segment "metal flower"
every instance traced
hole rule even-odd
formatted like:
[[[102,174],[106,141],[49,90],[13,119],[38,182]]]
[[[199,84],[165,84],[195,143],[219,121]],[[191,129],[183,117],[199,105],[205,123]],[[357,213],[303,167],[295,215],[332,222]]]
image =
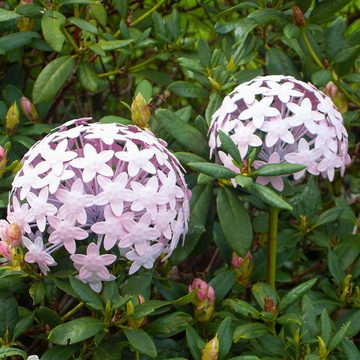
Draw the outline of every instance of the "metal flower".
[[[15,177],[8,207],[8,219],[10,223],[17,223],[23,235],[21,244],[28,249],[24,260],[31,263],[37,263],[45,276],[51,266],[57,265],[51,255],[58,249],[65,248],[79,273],[78,278],[89,285],[96,291],[101,291],[101,281],[108,281],[114,278],[105,267],[113,264],[119,254],[132,262],[129,273],[135,273],[140,267],[151,268],[158,257],[162,254],[170,256],[181,236],[187,232],[189,213],[189,201],[191,194],[186,185],[179,162],[166,148],[166,142],[156,138],[149,130],[142,130],[138,127],[113,124],[88,123],[86,119],[79,119],[68,122],[56,129],[30,149],[23,159],[23,168]],[[78,245],[87,245],[87,256],[77,252]]]
[[[295,179],[301,178],[306,171],[314,175],[321,175],[333,181],[335,169],[339,168],[343,176],[345,168],[350,162],[350,158],[347,152],[348,148],[348,137],[341,114],[337,110],[330,98],[310,84],[305,83],[289,76],[276,75],[259,77],[238,86],[224,100],[221,106],[213,115],[209,132],[210,157],[214,152],[218,160],[233,171],[240,172],[234,164],[231,156],[219,150],[221,146],[219,134],[220,130],[230,137],[237,147],[244,163],[249,160],[250,149],[262,147],[251,165],[257,168],[262,165],[275,162],[282,163],[290,163],[306,165],[306,169],[294,174]],[[283,180],[279,176],[269,178],[259,177],[256,181],[262,184],[271,183],[276,190],[283,191]]]

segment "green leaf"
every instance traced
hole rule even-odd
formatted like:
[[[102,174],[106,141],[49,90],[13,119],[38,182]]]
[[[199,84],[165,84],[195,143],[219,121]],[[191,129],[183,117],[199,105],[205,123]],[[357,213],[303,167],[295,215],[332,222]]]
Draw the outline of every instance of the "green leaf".
[[[147,299],[149,298],[152,279],[152,273],[150,272],[144,272],[136,276],[135,274],[130,277],[122,283],[121,288],[122,294],[127,295],[142,295]]]
[[[304,169],[308,166],[304,165],[297,164],[283,163],[277,163],[275,164],[266,164],[253,171],[252,174],[254,176],[275,176],[291,174],[295,173]]]
[[[340,287],[343,285],[345,277],[345,272],[344,272],[341,260],[336,254],[335,252],[329,249],[328,252],[328,256],[327,258],[328,262],[328,266],[331,274],[334,279],[334,282]]]
[[[129,329],[124,329],[124,333],[130,344],[134,349],[135,350],[152,358],[156,358],[157,354],[156,348],[154,343],[150,336],[143,330],[141,329],[135,329],[127,328]]]
[[[168,86],[168,90],[169,90],[179,96],[185,97],[188,98],[192,98],[207,97],[208,93],[205,89],[201,88],[194,84],[186,81],[177,81],[175,82],[174,82]]]
[[[184,122],[177,117],[172,111],[165,109],[160,109],[156,111],[155,116],[162,128],[187,149],[202,157],[207,158],[209,150],[208,151],[207,140],[203,134],[197,129],[189,124]]]
[[[236,173],[229,169],[221,165],[207,162],[191,162],[187,164],[190,168],[194,170],[215,178],[222,179],[228,179],[236,177]]]
[[[330,70],[322,69],[313,74],[311,78],[312,83],[317,86],[323,87],[332,79],[332,75]]]
[[[229,307],[232,311],[245,317],[249,317],[250,316],[255,319],[259,319],[260,317],[260,312],[254,307],[247,302],[239,299],[235,300],[230,299],[226,299],[223,303],[224,307]]]
[[[187,346],[191,353],[194,360],[200,360],[201,358],[201,351],[204,347],[205,346],[205,342],[200,336],[194,328],[190,326],[186,328],[186,340]]]
[[[71,17],[70,19],[69,17],[69,22],[73,24],[82,30],[90,33],[97,34],[98,34],[98,30],[96,26],[92,24],[85,20],[79,18],[75,18]]]
[[[281,49],[272,47],[267,50],[266,55],[266,66],[269,74],[275,74],[290,75],[299,78],[299,74],[296,67],[293,62],[292,58],[283,51]]]
[[[343,209],[336,207],[337,208],[333,208],[329,209],[323,213],[317,218],[316,222],[312,228],[314,229],[320,226],[334,221],[339,218],[340,214],[343,210]]]
[[[41,20],[41,25],[43,34],[46,41],[55,51],[60,52],[63,46],[65,39],[65,37],[61,30],[65,23],[66,19],[64,15],[59,12],[55,11],[47,11],[44,15]]]
[[[334,350],[340,343],[345,337],[348,329],[350,325],[350,322],[348,322],[342,326],[334,336],[331,340],[328,347],[328,351],[330,352]]]
[[[269,332],[269,329],[264,324],[258,323],[248,323],[243,325],[239,325],[235,330],[233,334],[233,340],[235,343],[242,339],[253,339],[258,338],[264,335]]]
[[[341,346],[343,350],[347,360],[356,360],[360,359],[360,352],[358,348],[354,343],[354,341],[347,339],[349,338],[344,338],[341,343]]]
[[[110,123],[116,123],[125,125],[129,125],[133,123],[129,120],[125,118],[113,115],[108,115],[104,117],[103,117],[98,121],[101,123],[105,123],[103,124]]]
[[[183,166],[187,166],[189,162],[205,162],[207,161],[203,158],[197,155],[193,154],[189,152],[177,152],[173,155],[175,155],[179,161]]]
[[[136,87],[134,94],[135,96],[139,93],[141,93],[144,98],[146,102],[149,102],[152,97],[153,93],[153,88],[151,84],[148,80],[142,80]]]
[[[33,303],[34,305],[37,304],[45,297],[46,293],[46,287],[43,281],[35,281],[31,286],[29,290],[29,293],[32,299],[33,299]]]
[[[232,344],[232,334],[231,317],[226,317],[220,324],[217,330],[217,334],[219,342],[219,360],[225,359],[228,354],[230,351]]]
[[[242,356],[238,356],[227,359],[229,360],[262,360],[259,357],[251,355],[244,355]]]
[[[105,41],[101,41],[96,44],[98,46],[105,51],[110,51],[119,49],[127,46],[133,42],[132,38],[127,40],[115,40]]]
[[[350,2],[350,0],[325,0],[316,4],[310,15],[310,21],[313,23],[323,23],[328,21],[340,10]]]
[[[83,341],[94,336],[103,330],[104,326],[103,322],[99,319],[92,318],[88,317],[83,317],[59,325],[54,328],[49,334],[48,339],[53,343],[59,345],[69,345]]]
[[[82,62],[79,67],[77,73],[79,77],[79,79],[83,87],[87,90],[91,92],[96,92],[98,88],[98,86],[100,82],[98,75],[94,69],[89,63],[83,62]]]
[[[0,38],[0,52],[2,49],[5,53],[19,48],[23,48],[27,45],[31,43],[31,41],[35,38],[39,38],[40,36],[38,33],[34,32],[29,32],[25,31],[23,32],[19,32],[13,33],[6,35],[2,35]]]
[[[315,278],[307,281],[297,286],[288,292],[281,300],[279,304],[279,311],[283,311],[284,310],[292,304],[296,302],[316,284],[317,278]]]
[[[51,348],[50,348],[42,355],[41,360],[68,360],[72,358],[75,353],[80,349],[79,345],[74,345],[62,346],[58,345],[60,346],[55,346]]]
[[[15,356],[20,356],[24,359],[28,358],[27,357],[27,353],[22,350],[16,348],[10,347],[1,346],[0,349],[0,359],[6,359],[7,357],[9,358]]]
[[[82,301],[83,301],[88,305],[95,310],[102,310],[104,306],[102,301],[100,295],[96,293],[86,284],[76,278],[72,276],[70,278],[70,283],[73,289]]]
[[[22,16],[30,18],[33,18],[42,16],[42,13],[44,9],[40,6],[32,4],[27,3],[27,4],[17,6],[15,10],[16,13]]]
[[[68,56],[59,57],[49,63],[45,67],[41,72],[35,82],[33,90],[33,100],[35,104],[46,102],[53,100],[70,75],[75,64],[73,57],[66,55]]]
[[[29,149],[31,147],[35,144],[35,140],[32,138],[31,137],[20,134],[13,135],[11,141],[16,142],[24,146]]]
[[[252,287],[252,293],[260,307],[264,310],[264,301],[266,297],[270,297],[273,301],[276,306],[277,304],[277,295],[274,289],[268,284],[259,282],[259,283],[254,284]]]
[[[329,316],[327,310],[324,308],[321,314],[320,320],[321,332],[321,337],[325,343],[327,345],[328,345],[331,337],[332,331],[332,321]]]
[[[3,8],[0,8],[0,22],[3,22],[15,19],[19,17],[20,16],[13,11],[7,10]]]
[[[33,325],[33,316],[31,315],[29,316],[27,316],[19,320],[14,328],[13,335],[13,340],[17,339],[20,336],[26,331]]]
[[[150,323],[146,326],[145,330],[155,335],[163,337],[169,337],[184,331],[193,319],[189,314],[183,312],[177,311],[172,313],[171,313],[161,317]]]
[[[222,102],[222,98],[221,97],[218,93],[214,92],[212,93],[211,93],[207,107],[205,112],[205,116],[207,124],[210,125],[212,116],[215,112],[220,106]]]
[[[219,190],[217,198],[217,208],[220,224],[227,240],[229,244],[240,256],[244,256],[250,249],[253,235],[251,221],[247,211],[242,204],[240,200],[233,191],[222,186]]]
[[[240,165],[242,161],[239,150],[237,146],[230,137],[220,130],[219,132],[219,136],[221,141],[221,148],[226,152]]]
[[[248,176],[238,175],[235,178],[236,183],[245,189],[251,188],[254,182],[252,178]]]
[[[202,65],[206,67],[211,65],[211,51],[207,41],[203,39],[199,39],[197,45],[198,43],[198,56]]]
[[[40,306],[40,307],[36,309],[36,315],[47,324],[51,327],[55,327],[63,322],[63,321],[60,316],[57,312],[44,306]]]
[[[279,209],[290,210],[291,212],[292,208],[292,207],[276,193],[267,187],[256,183],[253,183],[247,190],[268,205]]]
[[[3,337],[8,330],[11,334],[18,320],[18,305],[16,300],[14,296],[3,292],[0,295],[0,336]]]
[[[218,302],[222,301],[225,297],[230,291],[234,285],[235,283],[235,279],[234,272],[231,270],[226,270],[219,273],[214,277],[213,277],[209,283],[213,288],[214,288],[216,296],[215,300]]]

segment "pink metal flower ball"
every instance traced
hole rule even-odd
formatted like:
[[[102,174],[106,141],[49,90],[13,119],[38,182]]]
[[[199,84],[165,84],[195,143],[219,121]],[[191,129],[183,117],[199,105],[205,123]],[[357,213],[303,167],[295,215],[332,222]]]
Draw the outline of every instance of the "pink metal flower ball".
[[[190,192],[187,188],[180,165],[177,160],[167,149],[164,141],[156,138],[150,131],[133,126],[114,124],[88,123],[87,118],[70,121],[56,129],[30,149],[23,159],[23,168],[15,177],[8,207],[8,222],[17,224],[24,235],[20,243],[27,249],[24,259],[29,263],[35,263],[45,275],[56,264],[51,254],[61,248],[65,248],[79,273],[77,277],[98,293],[102,287],[102,281],[108,281],[114,278],[106,267],[114,263],[119,254],[132,262],[129,273],[133,275],[141,266],[150,270],[160,255],[170,256],[177,245],[181,236],[187,233]],[[77,253],[77,245],[87,245],[86,254]]]
[[[262,147],[252,165],[256,168],[269,163],[290,163],[306,165],[305,169],[294,174],[294,179],[299,179],[307,172],[314,175],[321,175],[333,181],[335,168],[340,168],[343,176],[345,168],[350,162],[350,158],[347,152],[348,148],[348,137],[341,114],[337,110],[330,98],[310,84],[295,79],[289,76],[274,75],[259,77],[239,85],[224,100],[221,106],[213,115],[209,132],[210,157],[214,151],[217,158],[224,165],[239,174],[241,169],[234,165],[232,157],[219,149],[221,144],[218,132],[222,131],[231,138],[238,148],[242,160],[247,161],[249,154],[249,149]],[[270,183],[275,189],[282,191],[284,186],[281,176],[272,177],[258,177],[257,182],[264,185]]]

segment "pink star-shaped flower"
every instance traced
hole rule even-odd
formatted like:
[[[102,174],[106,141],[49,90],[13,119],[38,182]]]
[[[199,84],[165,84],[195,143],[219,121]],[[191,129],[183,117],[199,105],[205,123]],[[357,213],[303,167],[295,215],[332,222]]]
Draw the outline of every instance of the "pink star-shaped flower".
[[[165,206],[160,206],[160,208],[158,211],[154,220],[154,228],[161,232],[167,239],[171,239],[172,234],[171,227],[171,223],[174,219],[176,216],[176,212],[169,209],[164,205]]]
[[[259,80],[257,80],[250,84],[247,83],[241,84],[234,89],[235,94],[234,94],[233,98],[233,102],[235,102],[243,98],[244,102],[247,104],[251,104],[255,101],[255,97],[258,95],[262,95],[268,91],[268,88],[262,86],[263,81]]]
[[[274,107],[269,106],[273,103],[273,99],[272,95],[267,97],[263,97],[260,101],[256,100],[250,105],[248,109],[246,109],[240,113],[238,118],[241,120],[252,119],[253,124],[257,129],[261,128],[264,122],[266,117],[272,117],[276,116],[280,114],[279,110]]]
[[[36,263],[39,267],[41,271],[45,276],[50,271],[49,266],[53,266],[57,265],[52,256],[44,251],[43,240],[40,236],[35,238],[34,242],[24,236],[22,238],[22,242],[28,250],[24,258],[26,262],[31,263]]]
[[[107,178],[100,175],[96,178],[99,184],[103,191],[98,194],[94,200],[94,204],[99,205],[105,205],[110,204],[111,209],[116,216],[120,216],[123,212],[124,206],[124,201],[129,201],[133,199],[134,195],[132,190],[126,188],[129,180],[128,176],[126,172],[122,172],[113,180]]]
[[[86,208],[92,206],[94,201],[95,196],[90,194],[84,194],[84,186],[82,180],[78,178],[72,185],[70,191],[63,189],[59,189],[54,195],[63,203],[59,210],[58,216],[62,218],[68,215],[72,216],[81,224],[85,224],[87,220]]]
[[[102,281],[110,281],[116,278],[112,275],[111,275],[106,266],[110,265],[115,262],[117,256],[110,254],[99,255],[99,247],[93,242],[88,245],[86,255],[80,254],[76,254],[69,256],[74,263],[74,267],[80,272],[77,278],[85,283],[88,283],[91,288],[96,292],[100,292],[102,288]]]
[[[86,139],[101,139],[104,143],[108,145],[112,145],[116,139],[117,140],[126,141],[126,137],[122,134],[118,134],[118,129],[119,129],[117,124],[93,124],[91,128],[85,136]]]
[[[61,182],[64,181],[68,180],[74,177],[75,175],[74,171],[70,170],[69,170],[65,168],[62,173],[58,176],[56,175],[51,171],[45,176],[42,179],[44,186],[48,186],[50,194],[54,194],[58,189],[60,185]]]
[[[114,215],[114,214],[111,210],[110,206],[106,206],[104,212],[105,221],[101,221],[94,224],[91,228],[92,231],[97,234],[105,234],[104,242],[104,246],[105,250],[109,250],[114,247],[114,245],[124,237],[127,233],[124,229],[124,222],[133,219],[134,213],[130,212],[126,212],[119,216]]]
[[[306,98],[302,100],[300,105],[293,103],[288,103],[287,106],[288,108],[294,115],[288,118],[290,125],[294,127],[297,126],[304,125],[313,135],[316,130],[316,122],[320,121],[320,120],[324,119],[324,115],[317,111],[312,111],[312,105],[310,99]]]
[[[128,163],[128,172],[129,176],[133,177],[137,175],[141,169],[151,174],[156,174],[156,169],[154,165],[149,159],[152,159],[155,153],[153,149],[147,149],[139,150],[137,146],[132,142],[128,141],[126,144],[126,151],[119,151],[114,154],[119,159]]]
[[[265,94],[268,95],[277,96],[280,100],[281,102],[286,103],[290,101],[290,97],[302,97],[303,93],[297,90],[293,89],[295,84],[291,82],[287,82],[279,84],[279,83],[271,81],[267,81],[266,84],[271,88],[267,90]]]
[[[238,147],[241,157],[243,158],[246,156],[249,146],[257,147],[262,145],[262,140],[258,136],[254,134],[257,129],[250,121],[246,126],[240,121],[237,125],[235,133],[232,135],[230,137]]]
[[[300,179],[304,175],[306,170],[310,173],[314,175],[318,175],[319,173],[317,161],[322,154],[322,150],[319,148],[314,148],[310,150],[309,143],[303,138],[301,138],[298,144],[298,152],[294,152],[286,154],[284,158],[287,162],[297,164],[307,165],[307,168],[298,172],[294,174],[294,179]]]
[[[180,199],[184,197],[184,192],[181,187],[176,184],[177,179],[176,178],[175,172],[171,171],[166,175],[163,171],[158,171],[157,175],[160,180],[161,184],[159,191],[159,201],[156,203],[160,205],[169,202],[171,210],[174,210],[176,205],[176,199]]]
[[[333,182],[334,176],[335,168],[340,168],[342,165],[342,160],[340,156],[333,152],[329,150],[325,149],[323,153],[324,157],[318,166],[318,170],[327,174],[328,179]]]
[[[110,177],[113,176],[113,171],[111,167],[107,163],[114,155],[114,150],[105,150],[98,153],[92,145],[87,143],[84,147],[84,157],[79,157],[71,161],[70,165],[76,168],[83,169],[82,178],[85,183],[87,183],[94,179],[97,174]]]
[[[293,134],[289,131],[290,125],[288,119],[284,119],[278,118],[264,123],[261,129],[267,132],[265,140],[266,146],[269,147],[273,146],[277,141],[281,140],[289,144],[293,144],[295,140]]]
[[[88,232],[78,227],[74,226],[76,220],[72,217],[68,216],[63,219],[53,216],[49,216],[48,221],[53,230],[50,235],[48,239],[49,243],[58,244],[62,243],[66,250],[71,254],[75,253],[76,247],[75,240],[83,240],[89,236]]]
[[[28,204],[22,204],[21,206],[18,200],[15,196],[13,196],[12,200],[12,204],[13,210],[11,211],[9,207],[8,210],[8,214],[7,219],[9,223],[13,223],[17,224],[22,232],[23,233],[24,231],[28,233],[32,232],[31,231],[29,224],[30,222],[34,220],[33,214],[29,211],[29,207]]]
[[[325,123],[321,123],[316,126],[316,130],[315,145],[316,148],[321,148],[325,146],[326,147],[332,151],[335,152],[339,149],[338,148],[337,142],[335,136],[336,136],[334,128],[329,126]]]
[[[27,195],[27,199],[28,203],[31,207],[29,211],[32,217],[36,222],[39,230],[42,232],[45,230],[46,222],[46,217],[55,215],[57,212],[57,207],[52,204],[48,202],[48,194],[49,196],[48,188],[44,187],[40,192],[37,197],[32,191]]]
[[[155,261],[161,253],[163,249],[163,244],[158,243],[151,245],[146,245],[145,249],[144,254],[141,255],[136,252],[136,250],[131,250],[125,254],[127,259],[133,261],[133,262],[129,270],[129,275],[131,275],[137,271],[142,266],[147,269],[151,269],[153,266]]]
[[[136,252],[140,255],[144,255],[149,241],[159,238],[161,234],[160,231],[150,226],[152,217],[150,213],[146,213],[139,219],[138,223],[130,219],[124,221],[123,225],[128,234],[121,239],[120,238],[119,247],[122,248],[126,248],[134,246]]]

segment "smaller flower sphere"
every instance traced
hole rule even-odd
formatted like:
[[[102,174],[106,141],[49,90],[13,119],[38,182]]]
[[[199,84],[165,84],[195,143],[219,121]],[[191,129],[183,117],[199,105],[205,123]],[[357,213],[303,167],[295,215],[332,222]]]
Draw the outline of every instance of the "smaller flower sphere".
[[[300,179],[306,171],[314,175],[321,175],[333,181],[335,169],[340,168],[342,176],[346,167],[350,162],[350,158],[347,152],[348,148],[348,137],[341,114],[337,110],[330,98],[310,84],[305,83],[289,76],[274,75],[259,77],[239,85],[224,100],[221,106],[213,115],[209,132],[209,138],[210,156],[215,153],[217,160],[235,172],[240,173],[240,169],[234,165],[232,157],[221,150],[221,142],[218,134],[220,130],[230,137],[237,146],[242,160],[247,162],[250,149],[261,147],[257,157],[252,165],[256,168],[269,163],[290,163],[306,165],[305,169],[294,174],[294,179]],[[257,182],[265,185],[269,183],[279,191],[283,191],[283,179],[279,176],[272,177],[258,177]]]
[[[22,234],[21,245],[28,249],[24,259],[30,263],[36,263],[45,275],[56,264],[51,254],[64,246],[79,273],[77,277],[98,292],[102,289],[102,281],[111,281],[114,277],[106,267],[114,263],[118,255],[132,262],[129,273],[134,273],[141,267],[151,269],[156,259],[162,254],[170,256],[181,238],[187,231],[189,212],[189,201],[191,194],[186,185],[179,162],[166,148],[166,142],[156,138],[149,130],[142,130],[135,126],[112,124],[88,123],[86,119],[77,119],[62,125],[32,147],[22,160],[23,168],[15,177],[8,207],[8,222],[17,224]],[[86,254],[76,252],[79,245],[87,245]]]

